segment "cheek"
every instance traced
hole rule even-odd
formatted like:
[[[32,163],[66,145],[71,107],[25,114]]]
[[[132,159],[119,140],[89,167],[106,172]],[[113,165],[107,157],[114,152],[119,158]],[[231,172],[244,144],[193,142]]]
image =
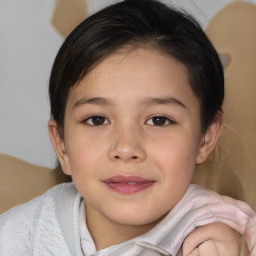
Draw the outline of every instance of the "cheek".
[[[71,173],[80,174],[80,172],[84,173],[87,169],[88,170],[96,168],[100,163],[103,159],[104,154],[104,150],[102,146],[102,142],[99,141],[89,136],[87,136],[83,134],[79,135],[79,133],[74,132],[75,136],[66,136],[69,138],[66,142],[66,148],[70,166],[71,172]]]
[[[91,196],[91,191],[97,191],[97,182],[99,179],[99,173],[101,169],[102,155],[101,149],[99,147],[96,143],[92,143],[92,141],[88,140],[81,139],[78,135],[78,139],[71,140],[67,143],[68,153],[69,162],[71,175],[74,182],[80,194],[87,198]]]
[[[167,141],[163,141],[157,145],[151,145],[151,155],[154,162],[153,164],[160,170],[161,179],[166,182],[167,189],[172,188],[177,185],[180,187],[187,186],[191,181],[194,172],[195,166],[195,161],[197,153],[197,148],[195,143],[187,139],[181,140],[176,137],[176,139],[173,138]]]
[[[182,137],[181,139],[177,136],[178,137],[173,137],[169,139],[166,139],[157,143],[151,144],[150,147],[151,151],[151,155],[155,156],[156,161],[163,164],[164,165],[169,166],[173,166],[177,165],[178,166],[182,165],[187,166],[194,166],[195,164],[195,160],[197,153],[197,148],[198,148],[195,142],[184,137],[184,140]]]

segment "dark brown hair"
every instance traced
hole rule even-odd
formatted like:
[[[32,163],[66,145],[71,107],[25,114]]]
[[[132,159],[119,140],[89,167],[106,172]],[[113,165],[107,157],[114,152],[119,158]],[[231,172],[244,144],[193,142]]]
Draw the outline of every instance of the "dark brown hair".
[[[224,84],[223,69],[216,51],[198,23],[192,17],[186,13],[168,6],[155,0],[127,0],[114,4],[98,12],[84,20],[67,38],[64,42],[59,51],[54,62],[50,78],[49,91],[51,110],[51,117],[57,121],[60,136],[64,136],[64,118],[65,110],[69,89],[80,82],[90,71],[110,55],[123,47],[128,45],[135,49],[142,47],[152,47],[164,54],[171,56],[183,64],[187,68],[190,85],[193,92],[200,104],[201,128],[203,134],[209,125],[215,120],[216,116],[221,109],[224,96]],[[59,173],[62,173],[60,165],[58,166]]]

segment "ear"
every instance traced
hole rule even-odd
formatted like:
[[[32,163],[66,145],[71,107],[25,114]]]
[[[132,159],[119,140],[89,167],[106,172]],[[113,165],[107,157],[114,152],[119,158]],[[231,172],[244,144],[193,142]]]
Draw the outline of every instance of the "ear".
[[[50,139],[55,151],[61,165],[62,169],[65,174],[69,175],[71,174],[70,169],[69,160],[68,156],[66,152],[64,140],[60,135],[58,131],[58,126],[56,121],[52,119],[48,123],[48,130]]]
[[[215,120],[214,121],[207,129],[202,138],[198,154],[196,160],[196,164],[201,164],[206,161],[211,152],[213,151],[221,134],[222,130],[223,114],[223,113],[221,110],[217,115]]]

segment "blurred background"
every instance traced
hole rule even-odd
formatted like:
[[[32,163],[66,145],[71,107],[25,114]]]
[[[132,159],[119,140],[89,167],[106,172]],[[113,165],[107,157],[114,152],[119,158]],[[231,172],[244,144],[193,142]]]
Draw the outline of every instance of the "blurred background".
[[[47,87],[52,64],[56,54],[63,41],[69,32],[87,16],[97,11],[105,6],[117,1],[109,0],[0,0],[0,113],[0,153],[5,153],[38,165],[52,168],[55,163],[55,156],[48,136],[47,123],[50,118]],[[222,9],[233,1],[229,0],[163,0],[167,3],[184,9],[193,15],[199,21],[205,30],[211,19]],[[256,5],[256,0],[241,2],[251,3]]]

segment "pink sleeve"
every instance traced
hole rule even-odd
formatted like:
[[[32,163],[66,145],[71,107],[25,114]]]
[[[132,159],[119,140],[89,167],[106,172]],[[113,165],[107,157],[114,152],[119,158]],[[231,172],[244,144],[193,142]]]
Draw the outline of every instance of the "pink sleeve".
[[[185,200],[187,203],[186,208],[189,209],[187,216],[190,220],[190,225],[192,222],[194,226],[200,226],[211,223],[216,222],[221,222],[227,224],[241,234],[245,239],[249,249],[251,256],[256,256],[256,214],[251,207],[246,204],[247,203],[226,196],[222,196],[212,191],[208,190],[196,185],[192,185],[191,190],[190,196]]]

